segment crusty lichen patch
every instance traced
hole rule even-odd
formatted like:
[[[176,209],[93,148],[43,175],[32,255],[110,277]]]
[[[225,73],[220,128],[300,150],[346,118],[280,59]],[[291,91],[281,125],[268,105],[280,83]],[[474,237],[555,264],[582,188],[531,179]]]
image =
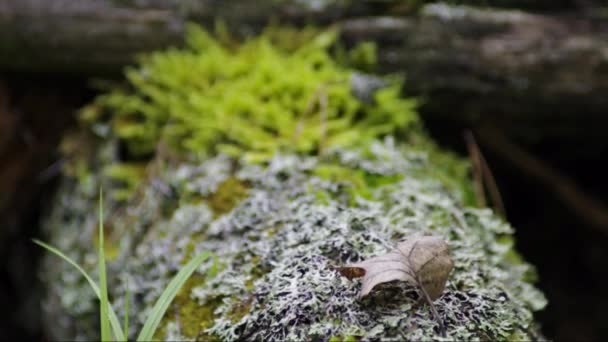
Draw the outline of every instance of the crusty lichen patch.
[[[532,312],[543,307],[545,298],[526,280],[531,270],[529,265],[513,259],[511,228],[488,210],[464,207],[456,193],[440,182],[425,176],[430,169],[441,167],[416,150],[397,146],[389,139],[383,143],[375,142],[373,155],[350,150],[335,150],[322,157],[305,157],[293,155],[276,155],[266,166],[240,162],[236,173],[223,175],[251,185],[246,195],[231,211],[216,217],[205,203],[179,205],[169,221],[152,222],[134,249],[124,251],[113,265],[120,264],[131,273],[134,314],[142,319],[162,288],[177,269],[188,249],[212,251],[223,267],[207,261],[180,294],[165,318],[164,338],[201,338],[275,340],[327,339],[338,336],[366,339],[387,338],[415,340],[439,339],[438,326],[427,306],[420,304],[417,289],[403,282],[379,286],[367,299],[359,300],[360,282],[347,280],[334,270],[335,266],[387,252],[402,238],[418,232],[429,232],[443,236],[449,242],[455,267],[443,296],[435,302],[450,339],[506,340],[515,336],[531,339],[536,332]],[[201,186],[217,183],[218,174],[208,171],[222,169],[218,164],[235,164],[234,160],[221,156],[199,164],[185,164],[164,173],[163,181],[184,189],[190,181]],[[326,163],[333,163],[340,168],[354,168],[395,181],[370,187],[371,196],[357,196],[352,201],[350,187],[359,186],[346,179],[336,180],[318,176],[315,170]],[[121,280],[117,278],[112,296],[119,299],[123,294]],[[157,203],[141,204],[131,215],[151,210]],[[320,203],[316,194],[320,191],[335,194]],[[176,177],[180,174],[191,174],[190,169],[198,170],[199,178]],[[207,237],[186,248],[202,231]],[[68,203],[56,210],[68,210]],[[115,308],[120,312],[120,299]],[[73,291],[67,286],[66,295]]]

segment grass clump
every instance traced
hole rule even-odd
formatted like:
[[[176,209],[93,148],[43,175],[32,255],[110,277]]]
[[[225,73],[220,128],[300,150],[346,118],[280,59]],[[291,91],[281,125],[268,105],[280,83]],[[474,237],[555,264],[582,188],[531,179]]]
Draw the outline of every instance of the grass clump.
[[[128,300],[125,308],[124,325],[122,329],[109,300],[108,293],[105,256],[104,243],[103,214],[102,195],[100,191],[99,206],[99,231],[98,254],[98,269],[99,285],[96,284],[90,275],[78,264],[66,255],[57,249],[43,242],[36,240],[34,242],[48,251],[58,256],[73,266],[84,276],[99,299],[100,325],[100,341],[128,341]],[[170,304],[178,293],[180,289],[186,282],[194,272],[204,261],[210,257],[210,253],[204,252],[193,258],[185,265],[181,269],[169,283],[156,302],[138,335],[137,341],[151,341],[162,319]]]

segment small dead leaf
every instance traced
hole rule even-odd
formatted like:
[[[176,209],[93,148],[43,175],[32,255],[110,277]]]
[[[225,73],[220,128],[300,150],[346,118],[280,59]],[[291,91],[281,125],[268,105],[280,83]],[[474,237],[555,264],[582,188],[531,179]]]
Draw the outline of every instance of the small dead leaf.
[[[347,265],[338,269],[340,273],[350,279],[354,278],[363,277],[363,282],[360,297],[368,295],[376,285],[396,280],[408,281],[418,286],[423,294],[423,298],[427,301],[438,324],[441,335],[446,336],[445,327],[433,303],[434,300],[441,296],[450,273],[454,264],[449,255],[449,249],[447,243],[439,236],[424,236],[418,235],[401,242],[397,245],[397,249],[382,256],[374,257],[361,262]]]
[[[441,296],[450,272],[453,267],[453,262],[449,255],[448,244],[439,236],[415,236],[399,243],[396,250],[381,256],[371,258],[361,262],[347,265],[338,269],[340,273],[350,279],[363,277],[363,282],[360,297],[368,295],[376,285],[396,280],[411,282],[419,287],[431,302]]]

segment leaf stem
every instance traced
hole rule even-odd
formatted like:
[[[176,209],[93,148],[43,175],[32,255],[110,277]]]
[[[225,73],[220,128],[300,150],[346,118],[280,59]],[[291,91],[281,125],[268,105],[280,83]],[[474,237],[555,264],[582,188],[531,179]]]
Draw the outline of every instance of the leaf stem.
[[[422,285],[422,283],[419,277],[417,275],[416,280],[418,282],[418,286],[427,302],[429,305],[432,313],[439,326],[440,333],[442,337],[446,337],[446,330],[442,320],[436,308],[429,295],[425,289]]]

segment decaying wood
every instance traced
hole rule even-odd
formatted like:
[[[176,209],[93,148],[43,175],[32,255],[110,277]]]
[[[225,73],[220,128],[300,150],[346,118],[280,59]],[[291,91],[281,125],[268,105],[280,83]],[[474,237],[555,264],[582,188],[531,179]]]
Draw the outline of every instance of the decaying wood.
[[[530,144],[559,140],[565,145],[564,155],[569,149],[593,154],[607,147],[603,129],[608,123],[608,97],[604,95],[608,92],[608,21],[579,18],[536,15],[512,11],[461,10],[441,5],[426,7],[426,13],[417,18],[380,18],[351,20],[343,24],[343,39],[353,43],[366,40],[376,41],[380,47],[380,64],[385,71],[406,70],[408,81],[406,85],[410,93],[426,96],[422,111],[431,121],[441,121],[444,126],[471,127],[489,121],[518,141]]]
[[[145,8],[122,8],[109,1],[47,0],[26,0],[12,1],[0,2],[0,67],[10,70],[23,71],[53,71],[98,74],[108,72],[115,72],[131,61],[136,53],[162,48],[181,40],[183,29],[183,23],[174,12],[165,9]]]
[[[124,65],[131,62],[136,54],[182,43],[186,24],[189,20],[212,28],[217,18],[227,22],[231,31],[244,35],[256,33],[274,19],[295,24],[309,23],[328,24],[336,20],[375,12],[380,8],[389,6],[391,1],[382,7],[367,0],[348,5],[341,1],[328,1],[320,6],[311,2],[291,0],[282,1],[264,0],[260,1],[238,0],[225,1],[207,0],[1,0],[0,5],[0,70],[70,72],[98,75],[119,72]]]

